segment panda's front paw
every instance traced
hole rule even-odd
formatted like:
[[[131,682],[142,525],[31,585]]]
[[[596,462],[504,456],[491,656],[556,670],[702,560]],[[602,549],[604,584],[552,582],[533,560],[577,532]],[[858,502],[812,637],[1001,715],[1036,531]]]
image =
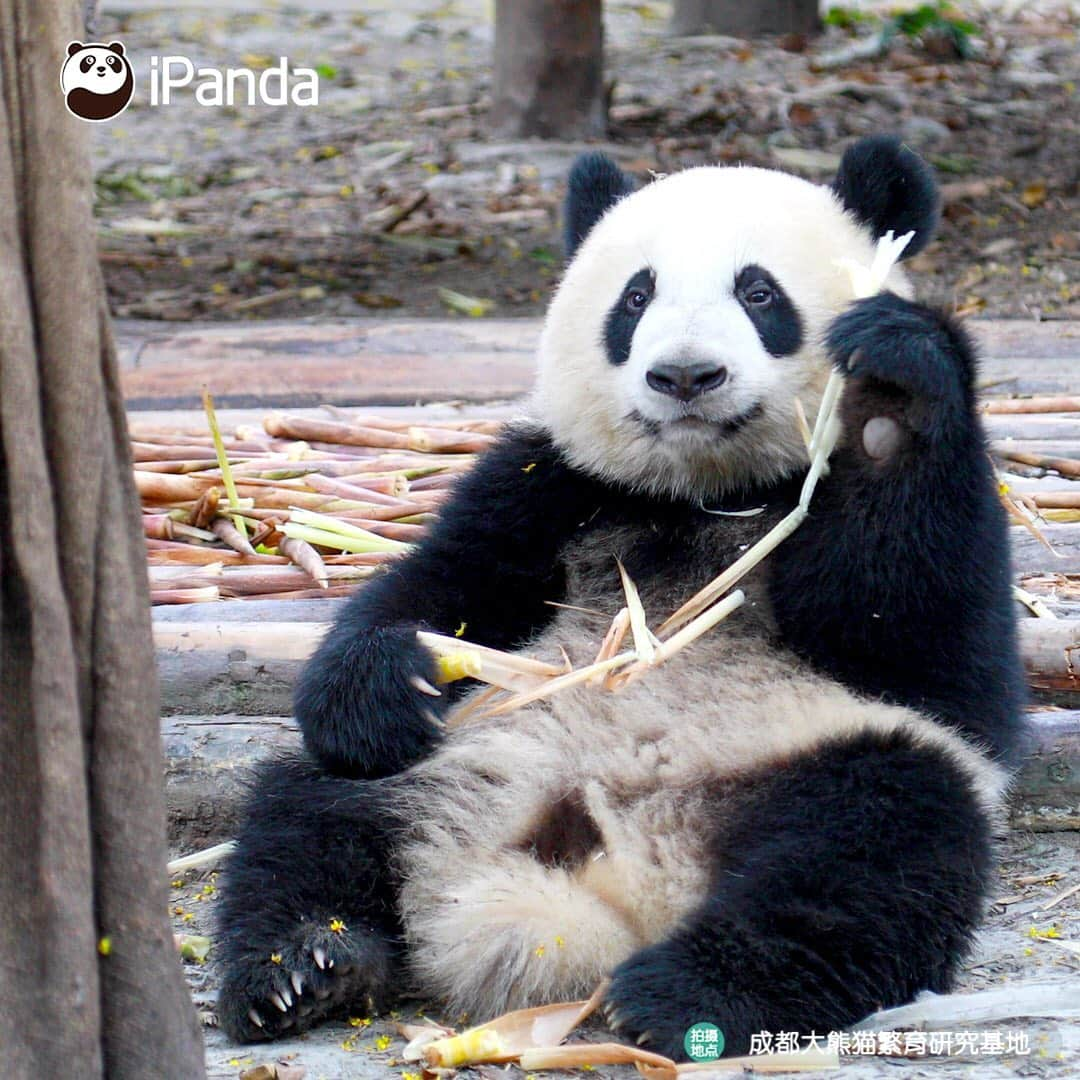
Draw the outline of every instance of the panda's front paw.
[[[964,331],[942,312],[886,292],[857,301],[833,322],[827,333],[827,347],[834,365],[841,371],[855,378],[869,378],[899,389],[912,396],[935,402],[960,402],[971,385],[974,374],[971,345]]]
[[[330,772],[351,777],[372,778],[396,774],[432,751],[442,739],[442,717],[448,706],[447,695],[435,687],[436,667],[433,655],[417,640],[415,627],[353,628],[344,622],[337,624],[299,677],[294,698],[295,711],[308,751]]]
[[[889,293],[883,293],[856,302],[829,327],[826,343],[833,365],[847,376],[847,387],[841,407],[845,430],[852,432],[865,456],[879,463],[898,458],[914,437],[933,440],[967,427],[958,422],[973,409],[974,351],[964,331],[944,314]]]
[[[738,1035],[731,1028],[731,1013],[688,943],[673,939],[641,950],[616,968],[601,1011],[614,1032],[622,1039],[678,1061],[686,1059],[685,1040],[688,1030],[697,1023],[711,1023],[719,1027],[729,1048],[737,1043]]]

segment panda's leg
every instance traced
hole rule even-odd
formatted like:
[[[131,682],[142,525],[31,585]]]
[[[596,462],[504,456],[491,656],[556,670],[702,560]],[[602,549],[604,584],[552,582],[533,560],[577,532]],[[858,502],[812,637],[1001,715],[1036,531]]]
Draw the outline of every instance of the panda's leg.
[[[395,882],[390,872],[392,820],[383,786],[378,781],[358,781],[330,776],[306,759],[290,758],[264,766],[256,779],[235,850],[224,868],[214,953],[222,978],[218,1010],[220,1025],[234,1040],[251,1041],[301,1032],[332,1012],[355,1004],[364,1008],[386,996],[400,951]]]
[[[977,793],[978,782],[941,751],[900,730],[889,733],[865,732],[826,744],[772,768],[724,796],[716,817],[723,822],[715,838],[716,873],[711,893],[692,917],[664,941],[640,951],[616,969],[607,1000],[608,1018],[621,1034],[671,1057],[684,1058],[684,1033],[696,1022],[712,1022],[724,1033],[727,1054],[748,1053],[751,1034],[761,1031],[824,1035],[845,1028],[876,1009],[905,1003],[921,990],[946,991],[980,919],[992,861],[991,827]]]

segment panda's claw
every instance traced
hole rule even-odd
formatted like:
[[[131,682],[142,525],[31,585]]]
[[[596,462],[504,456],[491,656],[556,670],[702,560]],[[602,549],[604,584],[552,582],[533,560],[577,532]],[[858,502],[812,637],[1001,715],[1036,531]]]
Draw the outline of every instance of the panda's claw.
[[[277,1009],[283,1013],[288,1013],[288,1007],[280,993],[275,992],[269,995],[269,1000]]]
[[[652,1031],[646,1030],[636,1037],[636,1045],[641,1046],[650,1041],[652,1037]]]
[[[247,1014],[248,1019],[257,1027],[261,1030],[265,1025],[263,1020],[259,1013],[252,1007]]]
[[[420,692],[431,697],[441,697],[443,692],[439,690],[426,679],[419,675],[412,675],[409,680],[411,684]]]
[[[327,960],[325,950],[321,947],[315,947],[312,954],[317,967],[321,970],[325,970],[327,965]]]
[[[290,982],[298,998],[302,996],[304,983],[303,977],[301,976],[299,972],[294,971],[290,973]]]

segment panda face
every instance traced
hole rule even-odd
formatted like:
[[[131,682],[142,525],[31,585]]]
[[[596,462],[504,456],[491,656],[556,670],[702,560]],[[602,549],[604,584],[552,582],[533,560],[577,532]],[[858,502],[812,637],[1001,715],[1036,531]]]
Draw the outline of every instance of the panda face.
[[[71,55],[65,64],[62,73],[62,85],[65,95],[75,89],[82,89],[97,95],[108,95],[118,92],[124,87],[127,77],[127,62],[123,56],[105,45],[84,47]]]
[[[608,480],[661,494],[704,499],[784,477],[807,463],[793,403],[798,397],[812,422],[829,369],[821,342],[825,327],[853,298],[849,274],[835,261],[846,258],[869,264],[875,247],[871,235],[849,215],[833,192],[785,174],[762,169],[704,167],[669,176],[617,201],[580,245],[549,310],[540,346],[537,404],[557,443],[575,464]],[[909,290],[896,270],[888,285],[904,295]]]

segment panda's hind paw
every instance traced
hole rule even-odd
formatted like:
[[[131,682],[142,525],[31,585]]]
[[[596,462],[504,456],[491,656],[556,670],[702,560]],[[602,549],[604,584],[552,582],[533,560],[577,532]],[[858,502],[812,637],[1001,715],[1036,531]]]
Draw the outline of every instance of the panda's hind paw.
[[[237,1042],[255,1042],[299,1034],[337,1012],[354,1006],[369,1014],[380,1006],[388,985],[393,957],[393,944],[376,931],[361,927],[354,931],[343,925],[335,929],[307,926],[291,942],[260,955],[253,951],[225,960],[217,1011],[220,1025]]]

